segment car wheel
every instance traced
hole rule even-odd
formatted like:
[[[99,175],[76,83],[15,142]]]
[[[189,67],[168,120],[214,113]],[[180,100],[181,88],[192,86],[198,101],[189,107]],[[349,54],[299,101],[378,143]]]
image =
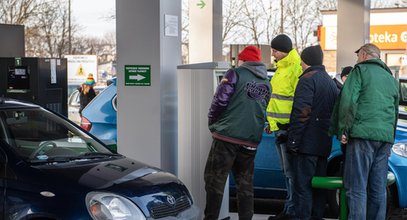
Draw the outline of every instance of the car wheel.
[[[337,218],[339,217],[339,213],[340,195],[340,190],[338,189],[334,190],[328,190],[327,195],[327,203],[329,210],[329,217],[333,218]],[[339,170],[337,175],[334,176],[339,176]]]
[[[340,191],[341,190],[337,189],[335,190],[327,190],[327,194],[326,201],[328,206],[328,210],[326,210],[330,212],[328,214],[330,218],[338,218],[339,216],[340,206],[339,208],[340,200]],[[341,170],[342,172],[343,161],[342,157],[339,157],[332,161],[332,162],[329,166],[329,168],[327,174],[328,176],[341,177],[343,176]]]
[[[389,220],[407,219],[407,209],[400,208],[398,205],[398,197],[397,188],[395,184],[392,185],[388,187],[387,186],[386,195],[387,204],[386,209],[386,219]]]

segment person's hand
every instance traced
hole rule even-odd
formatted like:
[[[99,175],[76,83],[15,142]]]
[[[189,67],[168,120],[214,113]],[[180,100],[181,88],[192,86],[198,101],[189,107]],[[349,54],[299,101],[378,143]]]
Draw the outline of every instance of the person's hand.
[[[293,155],[297,155],[298,154],[298,150],[300,149],[296,148],[293,148],[287,147],[286,150],[287,153]]]
[[[341,143],[343,144],[347,144],[348,140],[346,135],[345,137],[344,133],[341,137]]]
[[[267,125],[264,129],[264,130],[267,134],[271,134],[272,132],[270,129],[270,125]]]

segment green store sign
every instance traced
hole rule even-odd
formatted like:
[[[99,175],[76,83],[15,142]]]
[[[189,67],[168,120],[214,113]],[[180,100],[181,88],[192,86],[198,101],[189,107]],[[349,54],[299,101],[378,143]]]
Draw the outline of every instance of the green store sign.
[[[124,69],[125,77],[125,86],[151,86],[151,65],[125,65]]]

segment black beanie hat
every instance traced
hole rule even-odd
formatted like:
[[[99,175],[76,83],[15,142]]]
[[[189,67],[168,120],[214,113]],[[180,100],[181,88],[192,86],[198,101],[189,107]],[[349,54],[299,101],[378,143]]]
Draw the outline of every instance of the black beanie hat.
[[[292,50],[292,42],[290,38],[287,35],[283,34],[279,34],[281,35],[277,35],[271,42],[271,48],[272,48],[279,51],[283,52],[288,53]]]
[[[315,45],[317,46],[311,46],[304,49],[301,54],[301,58],[304,63],[310,66],[322,65],[323,61],[323,53],[321,48],[320,45]]]
[[[343,77],[348,75],[353,68],[352,66],[347,66],[343,68],[341,73],[340,76]]]

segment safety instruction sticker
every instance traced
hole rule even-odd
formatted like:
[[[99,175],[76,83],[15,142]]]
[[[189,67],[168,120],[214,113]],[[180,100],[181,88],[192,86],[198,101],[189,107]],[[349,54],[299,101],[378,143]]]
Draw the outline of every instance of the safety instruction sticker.
[[[125,77],[125,86],[151,86],[151,65],[125,65],[124,69]]]

